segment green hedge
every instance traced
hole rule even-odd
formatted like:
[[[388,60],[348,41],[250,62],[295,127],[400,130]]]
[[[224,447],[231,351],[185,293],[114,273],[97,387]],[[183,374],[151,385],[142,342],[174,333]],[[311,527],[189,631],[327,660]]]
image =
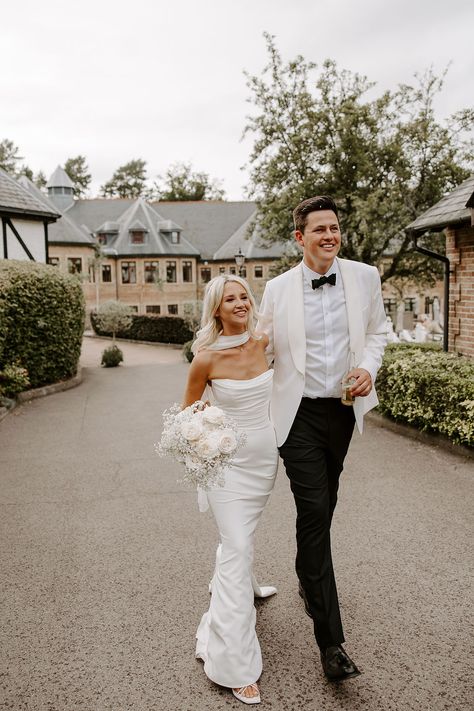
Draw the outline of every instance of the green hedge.
[[[377,376],[376,386],[380,402],[379,411],[398,421],[411,424],[424,431],[436,432],[445,435],[455,443],[474,447],[474,361],[456,354],[442,352],[437,348],[407,344],[392,344],[386,349],[382,365]]]
[[[193,333],[188,327],[183,319],[175,316],[171,317],[159,316],[137,315],[132,315],[132,325],[125,331],[116,332],[116,337],[135,340],[177,344],[183,344],[193,338]],[[91,312],[90,317],[92,327],[97,335],[106,336],[113,335],[100,329],[98,326],[95,312]]]
[[[76,374],[81,348],[85,314],[84,298],[81,285],[77,277],[61,273],[58,268],[29,261],[9,260],[0,260],[0,370],[13,363],[27,369],[32,388],[66,379]]]

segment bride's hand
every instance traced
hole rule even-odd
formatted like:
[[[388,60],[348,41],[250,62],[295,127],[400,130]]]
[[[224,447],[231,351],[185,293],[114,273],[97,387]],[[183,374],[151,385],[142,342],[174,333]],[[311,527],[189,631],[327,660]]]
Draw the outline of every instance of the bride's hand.
[[[206,407],[210,407],[211,405],[210,401],[209,400],[205,400],[207,401],[201,402],[195,405],[195,411],[201,411],[205,409]]]

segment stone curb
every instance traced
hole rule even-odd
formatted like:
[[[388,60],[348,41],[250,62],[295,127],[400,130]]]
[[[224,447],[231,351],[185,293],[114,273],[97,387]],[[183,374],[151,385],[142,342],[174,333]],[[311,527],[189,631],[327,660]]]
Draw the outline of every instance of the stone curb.
[[[377,412],[371,411],[366,416],[371,423],[379,427],[391,430],[396,433],[416,440],[428,445],[441,448],[459,456],[467,458],[474,459],[474,448],[462,445],[452,443],[448,438],[443,435],[434,433],[423,432],[408,424],[397,422]]]
[[[148,346],[155,346],[171,348],[181,350],[184,344],[178,344],[166,343],[150,341],[144,341],[132,339],[115,338],[116,342],[120,343],[121,342],[126,343],[147,345]],[[92,332],[85,332],[83,335],[88,338],[104,340],[113,341],[112,337],[104,336],[100,336]]]
[[[69,379],[37,388],[24,391],[18,394],[15,400],[14,405],[10,408],[0,408],[0,421],[10,412],[14,410],[17,405],[30,401],[37,398],[46,396],[70,389],[79,385],[82,381],[82,369],[79,367],[76,375]]]

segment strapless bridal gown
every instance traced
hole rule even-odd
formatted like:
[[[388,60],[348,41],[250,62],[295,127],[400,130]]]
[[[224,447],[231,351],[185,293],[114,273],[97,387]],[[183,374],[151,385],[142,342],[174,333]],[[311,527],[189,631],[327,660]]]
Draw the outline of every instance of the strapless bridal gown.
[[[254,592],[259,593],[252,571],[255,529],[274,484],[278,460],[278,454],[274,430],[269,420],[269,403],[271,395],[273,370],[269,370],[254,378],[246,380],[220,379],[212,381],[212,392],[216,404],[237,421],[238,426],[246,435],[246,443],[237,452],[232,465],[225,473],[225,484],[207,492],[208,501],[216,520],[221,540],[216,557],[216,566],[211,585],[212,594],[209,609],[202,617],[197,633],[196,656],[204,661],[204,670],[212,681],[222,686],[238,688],[256,682],[262,673],[262,660],[259,642],[255,631],[256,613],[254,605]]]

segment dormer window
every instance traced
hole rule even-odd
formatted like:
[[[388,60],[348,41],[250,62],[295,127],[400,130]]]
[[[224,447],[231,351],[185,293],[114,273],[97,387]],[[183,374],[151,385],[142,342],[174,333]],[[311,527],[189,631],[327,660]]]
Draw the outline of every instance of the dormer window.
[[[145,225],[139,220],[135,220],[128,228],[130,243],[133,245],[141,245],[145,244],[146,240],[146,236],[147,230]]]
[[[107,240],[108,236],[107,233],[98,233],[97,236],[97,240],[98,244],[103,245],[107,245]]]
[[[177,224],[170,220],[160,220],[157,225],[159,231],[161,236],[169,243],[175,245],[180,244],[181,227]]]
[[[141,230],[134,230],[130,231],[130,239],[132,244],[144,244],[145,242],[145,231]]]

